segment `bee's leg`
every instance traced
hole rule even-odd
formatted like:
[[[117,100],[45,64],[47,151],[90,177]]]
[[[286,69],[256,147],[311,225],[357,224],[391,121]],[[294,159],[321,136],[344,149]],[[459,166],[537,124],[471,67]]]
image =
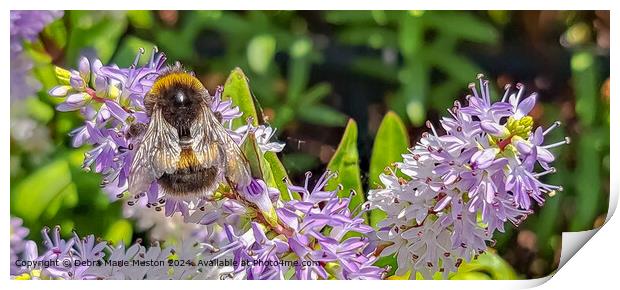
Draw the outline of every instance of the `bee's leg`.
[[[147,129],[147,125],[143,123],[135,122],[134,123],[130,125],[129,129],[126,131],[125,135],[128,139],[132,139],[137,137],[140,136],[145,133]]]
[[[241,196],[237,188],[235,183],[227,177],[225,177],[227,185],[229,186],[231,195],[236,196]]]

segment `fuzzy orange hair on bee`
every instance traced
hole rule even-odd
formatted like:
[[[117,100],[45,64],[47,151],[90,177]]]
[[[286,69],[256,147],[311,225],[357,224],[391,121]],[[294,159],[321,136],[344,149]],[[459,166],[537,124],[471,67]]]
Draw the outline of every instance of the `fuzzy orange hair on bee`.
[[[144,100],[146,112],[150,119],[146,126],[130,128],[139,139],[139,144],[130,168],[129,183],[129,193],[136,194],[147,191],[153,181],[157,181],[160,187],[165,193],[175,197],[194,196],[209,196],[221,183],[228,183],[232,186],[243,186],[249,184],[251,178],[248,161],[238,146],[226,131],[210,108],[211,97],[203,85],[193,74],[176,65],[168,68],[157,78]]]

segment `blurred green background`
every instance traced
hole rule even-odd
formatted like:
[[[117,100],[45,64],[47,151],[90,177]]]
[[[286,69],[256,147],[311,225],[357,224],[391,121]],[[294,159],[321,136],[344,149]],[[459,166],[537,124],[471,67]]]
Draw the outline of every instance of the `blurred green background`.
[[[237,65],[244,70],[270,124],[278,129],[276,137],[287,145],[280,156],[294,182],[299,182],[308,169],[320,175],[336,150],[348,118],[353,118],[358,123],[358,150],[364,188],[376,187],[369,179],[369,162],[375,134],[384,115],[391,109],[404,120],[413,144],[426,129],[423,124],[428,119],[436,123],[455,99],[464,100],[468,84],[481,72],[488,76],[496,89],[507,83],[523,82],[529,91],[539,92],[539,103],[532,112],[537,124],[547,126],[557,119],[565,124],[550,136],[550,141],[570,136],[574,142],[557,150],[559,157],[555,164],[558,172],[546,180],[565,187],[517,229],[509,225],[506,233],[497,235],[496,251],[524,278],[544,277],[557,267],[561,245],[561,232],[586,230],[601,225],[607,212],[609,191],[609,12],[501,11],[434,12],[430,11],[299,11],[262,12],[178,11],[67,11],[64,16],[45,29],[39,40],[24,46],[35,62],[33,73],[43,86],[37,96],[11,103],[11,214],[22,218],[31,230],[30,239],[39,240],[38,228],[60,224],[66,235],[74,229],[83,234],[92,233],[107,239],[128,241],[146,234],[134,228],[135,221],[123,219],[121,202],[111,203],[99,187],[100,176],[80,170],[86,148],[72,149],[67,133],[82,122],[77,113],[58,113],[53,108],[60,101],[47,96],[46,91],[56,84],[53,66],[75,67],[79,56],[98,57],[104,62],[126,66],[131,63],[138,49],[156,46],[168,56],[169,62],[179,61],[194,71],[211,91],[224,82],[229,72]]]

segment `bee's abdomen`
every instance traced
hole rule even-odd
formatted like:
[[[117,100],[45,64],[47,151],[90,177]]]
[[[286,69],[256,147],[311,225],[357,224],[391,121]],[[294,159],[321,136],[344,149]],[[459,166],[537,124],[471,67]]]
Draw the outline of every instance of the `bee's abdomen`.
[[[217,181],[218,177],[218,169],[214,167],[210,167],[208,168],[202,168],[195,170],[177,170],[175,173],[162,175],[158,180],[158,184],[163,188],[165,192],[173,196],[180,197],[196,195],[204,195],[212,193],[216,189],[219,182]]]
[[[179,162],[178,160],[177,166],[178,170],[201,167],[200,166],[200,164],[194,153],[191,149],[183,149],[181,152]]]
[[[212,193],[217,187],[219,183],[218,179],[220,175],[218,167],[210,167],[206,168],[201,165],[191,149],[185,149],[181,151],[181,155],[175,172],[171,174],[166,173],[159,178],[158,182],[163,189],[168,193],[174,196],[180,197],[192,195],[202,195]]]

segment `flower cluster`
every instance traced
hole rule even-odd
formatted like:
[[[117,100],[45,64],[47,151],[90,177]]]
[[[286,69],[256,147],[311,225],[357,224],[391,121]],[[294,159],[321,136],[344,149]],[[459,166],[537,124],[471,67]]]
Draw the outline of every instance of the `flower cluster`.
[[[23,42],[27,41],[31,42],[36,40],[40,32],[50,23],[63,15],[63,11],[21,11],[17,10],[10,12],[10,41],[11,63],[11,90],[10,95],[12,100],[23,99],[34,94],[40,88],[40,84],[30,76],[30,71],[33,65],[30,58],[23,53]]]
[[[502,101],[492,103],[488,81],[479,76],[480,84],[478,89],[475,84],[469,85],[473,94],[467,97],[468,105],[464,107],[457,101],[449,112],[451,116],[443,118],[440,122],[445,134],[438,132],[431,122],[426,122],[431,132],[424,135],[409,154],[403,154],[404,161],[396,164],[397,170],[380,176],[384,188],[369,191],[369,200],[373,208],[379,208],[387,213],[387,218],[379,223],[378,237],[387,243],[381,252],[381,256],[396,255],[398,266],[397,275],[404,275],[412,269],[411,276],[418,272],[428,279],[436,272],[443,272],[444,277],[456,270],[464,259],[468,261],[487,249],[487,243],[493,243],[492,236],[496,230],[504,232],[504,223],[510,222],[517,225],[533,211],[532,203],[543,204],[545,197],[563,189],[559,186],[547,184],[539,180],[542,176],[556,171],[549,165],[555,158],[549,149],[568,143],[569,139],[549,145],[543,145],[545,135],[558,126],[559,122],[546,129],[533,127],[533,118],[527,115],[534,107],[538,95],[533,94],[523,99],[524,85],[517,85],[518,91],[511,94],[511,88],[507,86]]]
[[[224,247],[214,252],[214,257],[232,253],[237,265],[234,270],[235,274],[243,273],[249,279],[326,279],[330,277],[341,279],[380,279],[387,273],[386,269],[374,266],[376,243],[373,238],[374,230],[366,224],[362,216],[368,208],[360,208],[359,212],[353,213],[349,208],[350,198],[338,198],[338,189],[330,191],[324,188],[328,182],[335,174],[326,171],[311,189],[308,184],[311,174],[307,174],[305,186],[288,185],[290,200],[282,203],[276,210],[278,223],[270,227],[254,222],[249,230],[240,232],[228,224],[225,228],[229,243]],[[292,197],[292,192],[298,193],[302,198],[297,200]],[[267,190],[262,183],[257,190]]]
[[[94,167],[94,171],[103,175],[103,185],[112,184],[108,189],[112,192],[121,193],[127,186],[127,178],[129,171],[129,164],[133,156],[131,141],[126,137],[130,126],[135,122],[147,123],[148,119],[142,101],[165,62],[165,56],[154,50],[150,60],[145,66],[138,66],[139,58],[145,51],[141,50],[134,62],[129,68],[119,68],[115,65],[109,66],[103,66],[100,60],[89,61],[86,57],[81,58],[77,70],[68,71],[57,67],[56,72],[60,84],[50,90],[49,94],[55,97],[61,97],[65,100],[56,107],[58,111],[74,111],[79,110],[85,120],[84,125],[74,129],[71,133],[73,146],[78,147],[88,143],[94,147],[86,153],[83,168],[89,172]]]

